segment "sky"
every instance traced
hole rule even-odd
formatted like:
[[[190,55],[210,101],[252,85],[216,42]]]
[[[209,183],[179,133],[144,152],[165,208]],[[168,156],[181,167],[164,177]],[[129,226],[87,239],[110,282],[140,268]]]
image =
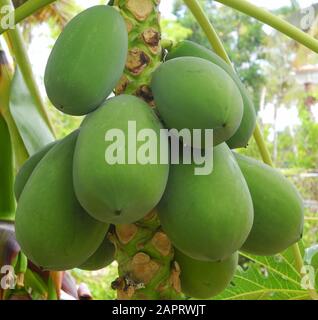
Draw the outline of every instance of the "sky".
[[[48,38],[49,31],[47,27],[42,27],[37,29],[34,35],[34,40],[29,49],[29,54],[31,58],[31,61],[41,87],[41,91],[45,94],[43,83],[43,76],[48,56],[50,52],[49,47],[53,45],[53,40]],[[282,107],[278,112],[278,130],[281,131],[287,127],[299,124],[297,113],[297,109],[296,107],[290,111]],[[290,5],[290,0],[249,0],[254,4],[270,9],[274,9],[286,5]],[[173,0],[161,0],[161,8],[160,8],[162,16],[166,18],[174,18],[172,14],[172,8]],[[265,110],[259,115],[262,119],[264,123],[273,123],[273,117],[274,111],[273,106],[267,105]],[[76,2],[84,8],[97,4],[100,4],[101,0],[76,0]],[[313,2],[317,4],[318,0],[299,0],[299,2],[303,8],[310,6]],[[318,111],[317,113],[317,120],[318,118]]]

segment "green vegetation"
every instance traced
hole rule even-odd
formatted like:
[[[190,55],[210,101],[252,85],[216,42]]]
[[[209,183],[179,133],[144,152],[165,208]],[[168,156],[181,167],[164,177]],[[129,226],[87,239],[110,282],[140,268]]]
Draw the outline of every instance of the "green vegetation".
[[[108,238],[107,235],[99,247],[95,252],[94,254],[89,257],[90,258],[78,267],[78,268],[84,270],[92,270],[90,271],[102,269],[111,264],[114,260],[115,248],[113,244]]]
[[[215,27],[219,34],[233,64],[243,82],[251,92],[255,106],[258,108],[260,97],[260,91],[266,79],[264,75],[261,71],[261,66],[265,59],[264,49],[266,44],[266,36],[261,23],[250,17],[224,6],[217,6],[216,3],[208,0],[201,0],[199,1],[208,17]],[[194,19],[191,13],[186,8],[182,0],[175,0],[173,12],[177,17],[179,25],[187,29],[192,33],[186,38],[204,46],[210,49],[210,45],[206,37]]]
[[[21,168],[15,178],[14,191],[16,200],[18,201],[26,184],[35,168],[42,159],[52,148],[57,142],[52,142],[41,149],[27,160]]]
[[[199,299],[207,299],[217,295],[223,291],[230,283],[236,271],[238,264],[238,252],[236,252],[227,259],[221,262],[210,262],[195,260],[187,256],[176,250],[175,258],[179,265],[182,271],[181,276],[181,286],[185,295]]]
[[[194,42],[185,40],[180,42],[172,48],[166,58],[167,60],[179,57],[186,56],[190,56],[199,57],[208,60],[222,68],[232,79],[235,83],[240,91],[242,97],[244,109],[243,113],[243,117],[241,123],[239,127],[235,133],[227,142],[230,148],[242,148],[247,146],[255,128],[256,120],[256,115],[255,108],[249,95],[249,94],[239,78],[232,68],[226,62],[213,52],[209,50],[204,47],[199,45]]]
[[[213,261],[226,259],[243,245],[251,229],[253,222],[253,207],[250,194],[244,178],[227,145],[223,143],[214,148],[214,169],[209,175],[194,175],[194,164],[179,164],[171,165],[168,183],[164,196],[158,206],[159,218],[163,228],[176,248],[194,259],[206,261]]]
[[[187,128],[191,130],[196,129],[213,129],[213,142],[215,146],[226,141],[233,136],[239,127],[243,116],[243,101],[239,90],[232,78],[222,69],[217,65],[201,58],[193,57],[188,56],[170,60],[158,67],[153,76],[151,83],[151,87],[153,92],[156,105],[165,125],[169,128],[173,128],[180,130]],[[192,145],[190,141],[183,141],[189,145]]]
[[[91,216],[100,221],[116,224],[128,224],[141,219],[151,211],[159,201],[166,186],[169,169],[169,164],[160,164],[160,144],[153,140],[149,140],[146,148],[142,141],[136,141],[136,151],[129,144],[129,130],[128,121],[135,122],[137,133],[146,128],[154,131],[155,137],[159,140],[162,125],[155,114],[144,101],[133,96],[122,95],[110,99],[87,117],[82,124],[74,155],[74,163],[73,172],[75,193],[81,204]],[[110,136],[106,139],[105,134],[112,134],[111,129],[120,129],[123,135],[116,138],[115,143],[111,140],[115,137]],[[144,164],[135,159],[134,163],[128,162],[129,156],[129,150],[137,158],[137,149]],[[149,162],[147,157],[152,157],[148,154],[153,147],[157,150],[155,163]],[[168,143],[167,139],[161,139],[163,143]],[[107,161],[105,166],[105,156],[108,156]],[[119,142],[124,142],[124,147]]]
[[[84,115],[97,108],[112,91],[122,75],[127,57],[128,41],[126,26],[123,17],[113,8],[109,6],[96,6],[87,9],[70,21],[57,40],[53,48],[47,64],[44,78],[47,94],[51,101],[57,108],[65,113],[73,115]],[[116,32],[116,37],[111,36]]]
[[[247,239],[241,250],[254,254],[261,255],[275,255],[285,250],[293,244],[297,242],[302,238],[304,214],[303,202],[296,188],[277,170],[261,162],[251,158],[237,154],[235,154],[236,159],[245,178],[250,191],[253,202],[254,212],[254,221],[252,229]]]
[[[98,271],[90,271],[90,272],[77,269],[72,270],[72,274],[74,277],[77,283],[85,283],[89,288],[95,300],[116,300],[116,291],[112,289],[111,285],[114,280],[118,277],[118,266],[116,262],[114,262],[108,267]]]
[[[109,226],[92,219],[80,206],[73,191],[72,170],[73,154],[78,132],[74,132],[53,147],[37,166],[26,185],[19,200],[16,216],[16,233],[17,239],[23,251],[37,265],[50,270],[67,270],[79,266],[94,253],[104,238]]]
[[[34,1],[16,0],[16,19],[22,22],[24,39],[32,43],[33,27],[38,23],[47,24],[54,39],[60,34],[49,59],[44,80],[50,101],[43,102],[18,28],[5,32],[1,39],[6,41],[13,63],[6,59],[6,51],[0,49],[0,148],[4,155],[0,160],[0,175],[6,190],[0,194],[0,219],[14,220],[15,210],[13,174],[22,168],[16,178],[15,190],[18,201],[16,216],[16,235],[24,253],[18,253],[18,243],[0,221],[0,246],[8,263],[14,265],[24,289],[0,291],[0,299],[17,296],[33,298],[58,299],[57,287],[61,273],[56,271],[71,268],[76,280],[88,284],[95,299],[180,299],[186,298],[241,299],[318,299],[318,248],[317,244],[318,212],[318,147],[317,90],[315,65],[318,57],[307,49],[318,53],[317,28],[308,26],[306,34],[279,18],[287,19],[299,27],[300,8],[296,0],[272,14],[245,2],[226,0],[175,0],[173,10],[177,20],[162,20],[163,38],[160,34],[158,0],[142,1],[111,0],[111,6],[99,6],[86,10],[67,23],[74,14],[82,11],[71,1]],[[206,176],[194,175],[195,165],[121,165],[105,166],[105,149],[111,145],[104,135],[108,129],[121,128],[125,132],[124,139],[129,140],[127,122],[137,120],[137,130],[150,127],[158,133],[160,128],[215,128],[214,171]],[[308,279],[310,286],[303,287],[304,274],[303,266],[315,268],[315,279]],[[112,149],[112,156],[127,161],[127,145],[122,149]],[[51,271],[31,270],[27,259]],[[284,34],[269,31],[255,18],[261,20]],[[234,155],[229,148],[241,148]],[[33,15],[26,17],[37,8],[42,8]],[[113,92],[117,97],[105,100]],[[10,0],[0,0],[3,5]],[[50,144],[55,138],[62,139]]]

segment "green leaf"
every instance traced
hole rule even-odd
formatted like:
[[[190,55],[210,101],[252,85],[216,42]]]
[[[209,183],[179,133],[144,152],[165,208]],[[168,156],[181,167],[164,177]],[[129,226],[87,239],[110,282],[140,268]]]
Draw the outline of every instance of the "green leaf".
[[[230,286],[225,291],[215,298],[218,300],[300,300],[309,299],[309,293],[301,287],[301,277],[294,266],[294,259],[292,249],[290,248],[283,253],[272,257],[262,257],[250,255],[245,253],[241,253],[243,258],[250,260],[247,264],[247,269],[239,267],[237,272]]]
[[[36,152],[41,148],[54,140],[54,137],[50,129],[41,115],[38,110],[34,99],[31,95],[17,66],[12,82],[10,96],[10,104],[9,102],[10,111],[27,150],[30,156]]]

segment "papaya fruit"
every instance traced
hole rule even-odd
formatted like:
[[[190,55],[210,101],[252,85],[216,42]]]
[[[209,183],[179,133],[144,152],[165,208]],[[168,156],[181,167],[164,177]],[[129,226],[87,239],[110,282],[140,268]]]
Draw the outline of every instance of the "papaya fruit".
[[[23,251],[34,264],[48,270],[66,270],[76,267],[88,259],[97,249],[103,240],[110,226],[95,220],[85,212],[76,199],[73,188],[72,175],[73,155],[78,132],[76,131],[55,145],[44,157],[36,167],[25,186],[17,206],[15,227],[17,240]]]
[[[116,85],[122,75],[126,61],[128,49],[128,38],[126,25],[124,19],[117,10],[110,6],[102,5],[98,5],[85,10],[70,21],[60,35],[55,44],[49,57],[46,68],[44,80],[48,97],[54,106],[64,113],[72,115],[83,115],[88,113],[98,107],[111,92]]]
[[[160,65],[155,71],[152,78],[151,85],[153,92],[156,106],[165,124],[168,128],[174,128],[180,130],[185,129],[213,129],[213,144],[217,145],[229,139],[237,130],[241,122],[243,114],[243,104],[241,95],[235,83],[232,79],[223,69],[207,60],[195,57],[180,57],[168,61]],[[203,146],[212,146],[212,143],[206,145],[204,141]],[[184,141],[188,146],[191,142]]]
[[[238,262],[238,252],[236,252],[227,259],[221,262],[215,262],[195,260],[185,255],[179,251],[175,249],[175,259],[178,263],[181,270],[180,278],[181,282],[181,289],[184,294],[190,297],[200,299],[207,299],[217,295],[223,291],[230,283],[233,278],[237,268]]]
[[[167,187],[163,197],[158,205],[157,209],[162,227],[176,248],[183,253],[194,259],[205,261],[223,261],[229,257],[243,245],[251,229],[253,221],[253,207],[251,197],[247,185],[239,168],[227,145],[223,143],[214,148],[213,155],[213,172],[208,175],[194,175],[193,164],[181,164],[171,165]]]
[[[256,114],[254,105],[252,100],[244,85],[238,76],[233,70],[225,61],[212,51],[194,42],[187,40],[185,40],[180,42],[174,47],[170,51],[165,60],[170,60],[176,58],[186,56],[192,56],[202,58],[208,60],[222,68],[232,79],[236,84],[241,94],[244,108],[243,113],[243,117],[240,125],[238,129],[235,133],[230,139],[226,141],[231,149],[246,147],[252,135],[255,128],[256,122]]]
[[[252,229],[247,239],[242,248],[242,250],[253,254],[266,256],[280,253],[301,239],[303,230],[304,217],[303,208],[303,202],[299,193],[292,183],[277,170],[257,160],[235,153],[234,154],[247,182],[252,197],[254,208],[254,221]]]
[[[58,142],[56,141],[55,141],[45,146],[27,160],[20,169],[15,179],[14,187],[14,191],[17,202],[18,201],[26,183],[37,165],[48,152]]]
[[[107,236],[106,236],[102,243],[93,255],[88,258],[85,262],[78,267],[80,269],[88,271],[92,271],[101,269],[107,266],[113,262],[114,261],[115,247],[111,241],[109,240]]]
[[[86,117],[82,124],[75,150],[73,171],[75,192],[82,206],[97,220],[114,224],[126,224],[134,222],[142,218],[154,208],[162,196],[167,182],[169,168],[169,164],[160,164],[160,145],[166,144],[167,155],[169,151],[167,136],[163,137],[159,143],[160,130],[162,126],[155,114],[144,101],[134,96],[126,95],[121,95],[110,99],[98,109]],[[155,158],[152,162],[140,160],[139,154],[146,143],[136,139],[144,129],[150,129],[158,140],[157,144],[151,138],[146,142],[149,148],[156,152]],[[136,159],[129,160],[129,154]],[[119,130],[120,135],[116,136]],[[130,129],[130,125],[135,128]]]

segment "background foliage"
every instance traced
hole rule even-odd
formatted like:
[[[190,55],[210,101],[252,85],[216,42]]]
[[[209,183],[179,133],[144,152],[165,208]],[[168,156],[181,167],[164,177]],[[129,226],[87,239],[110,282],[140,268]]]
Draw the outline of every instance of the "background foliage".
[[[317,108],[318,90],[317,83],[307,87],[297,81],[297,70],[308,63],[312,65],[318,64],[316,56],[285,37],[271,30],[267,30],[263,25],[254,19],[226,7],[217,5],[213,0],[200,0],[201,5],[220,35],[232,62],[242,80],[248,88],[253,98],[265,139],[276,166],[282,169],[287,176],[296,184],[305,199],[306,207],[306,219],[303,242],[304,248],[312,247],[317,243],[318,235],[318,116]],[[241,256],[241,266],[231,286],[216,299],[306,299],[309,295],[299,286],[300,279],[293,266],[292,256],[289,250],[282,254],[268,259],[245,255]],[[23,23],[23,36],[29,48],[34,40],[34,32],[45,25],[49,29],[51,41],[55,40],[67,21],[81,10],[74,0],[64,0],[48,7]],[[173,8],[174,18],[162,19],[163,37],[177,42],[184,39],[189,39],[210,48],[209,43],[190,12],[185,7],[182,0],[175,0]],[[115,292],[110,289],[111,281],[116,278],[117,270],[115,263],[106,269],[96,272],[73,271],[73,275],[78,281],[87,283],[96,299],[115,299]],[[79,126],[83,118],[66,116],[51,106],[47,98],[45,102],[58,139],[61,138]],[[298,1],[291,1],[290,6],[279,9],[274,13],[297,24],[299,13]],[[297,121],[282,128],[278,122],[279,114],[284,109],[287,116],[297,113]],[[248,148],[241,152],[259,159],[259,153],[253,138]],[[309,31],[315,36],[318,28],[314,26]],[[15,6],[20,5],[24,0],[15,0]],[[42,86],[41,75],[38,75],[39,86]],[[265,118],[271,115],[271,121]]]

